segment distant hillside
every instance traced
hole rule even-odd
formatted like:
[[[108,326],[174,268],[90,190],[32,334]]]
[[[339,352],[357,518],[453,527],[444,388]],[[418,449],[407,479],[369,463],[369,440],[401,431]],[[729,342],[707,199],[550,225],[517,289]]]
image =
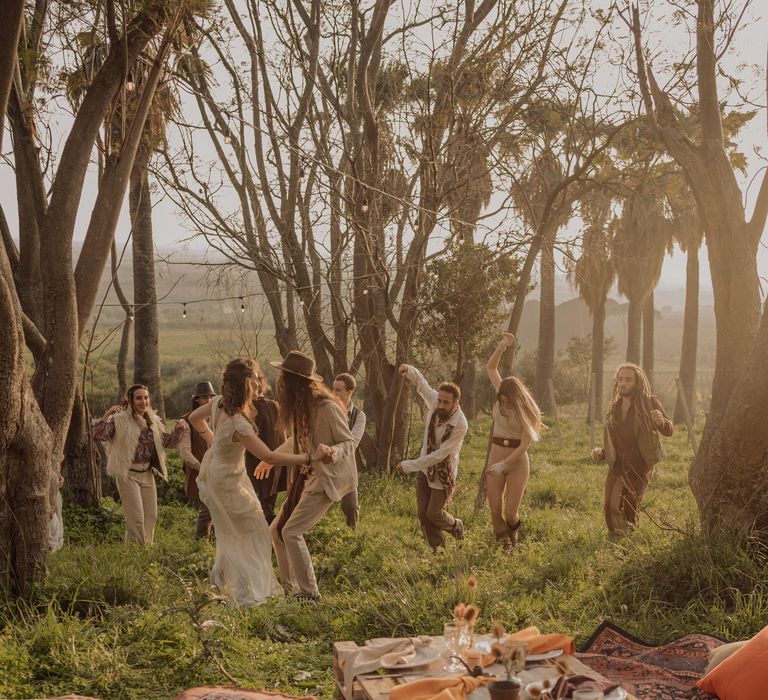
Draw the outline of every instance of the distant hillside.
[[[655,328],[656,362],[658,369],[676,369],[679,362],[684,314],[667,306],[660,310],[657,306]],[[579,298],[572,298],[556,306],[556,349],[561,350],[565,348],[570,338],[574,336],[585,336],[591,332],[591,319],[588,308]],[[608,298],[605,335],[614,337],[617,351],[610,360],[618,361],[625,356],[627,328],[626,324],[628,304]],[[712,306],[701,306],[699,314],[699,367],[714,367],[715,341],[715,325],[714,310]],[[538,342],[538,324],[540,301],[532,298],[525,304],[518,335],[523,348],[535,348]]]

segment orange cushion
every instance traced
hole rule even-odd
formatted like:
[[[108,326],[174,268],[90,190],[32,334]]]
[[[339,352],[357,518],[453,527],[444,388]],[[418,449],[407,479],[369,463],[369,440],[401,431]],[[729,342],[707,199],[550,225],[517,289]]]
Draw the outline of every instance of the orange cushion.
[[[768,625],[741,648],[705,675],[697,684],[700,689],[716,695],[722,700],[754,700],[765,697],[768,686]]]

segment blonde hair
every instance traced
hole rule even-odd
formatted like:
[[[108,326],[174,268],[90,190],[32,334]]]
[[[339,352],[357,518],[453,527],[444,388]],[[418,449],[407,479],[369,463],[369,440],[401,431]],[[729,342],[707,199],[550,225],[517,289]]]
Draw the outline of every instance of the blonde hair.
[[[497,389],[497,401],[499,405],[499,410],[503,415],[507,415],[504,410],[499,400],[502,396],[506,397],[523,429],[534,441],[538,440],[542,431],[546,427],[542,422],[542,416],[541,411],[533,397],[523,382],[516,377],[511,376],[502,380]]]
[[[649,380],[643,369],[633,363],[625,362],[616,369],[613,380],[611,401],[605,419],[606,425],[614,426],[618,407],[622,398],[619,393],[618,388],[619,373],[623,370],[632,370],[635,375],[635,392],[632,403],[640,409],[637,413],[641,421],[645,423],[645,427],[653,433],[655,430],[651,420],[650,413],[654,408],[651,399],[651,389]]]

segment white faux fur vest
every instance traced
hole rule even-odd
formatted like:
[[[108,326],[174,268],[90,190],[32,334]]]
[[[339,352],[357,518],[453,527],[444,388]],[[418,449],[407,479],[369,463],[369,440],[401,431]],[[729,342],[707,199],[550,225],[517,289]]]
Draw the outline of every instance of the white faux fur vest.
[[[142,429],[134,419],[130,410],[114,414],[111,418],[115,425],[115,433],[109,448],[109,455],[106,469],[108,474],[114,478],[128,476]],[[151,426],[154,442],[160,465],[161,476],[167,481],[166,455],[162,439],[162,428],[159,420],[156,416]]]

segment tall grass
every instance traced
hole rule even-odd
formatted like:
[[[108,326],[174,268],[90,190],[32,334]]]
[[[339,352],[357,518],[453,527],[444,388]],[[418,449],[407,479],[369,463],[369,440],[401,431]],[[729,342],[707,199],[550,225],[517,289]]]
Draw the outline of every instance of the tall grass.
[[[584,420],[575,411],[565,411],[561,440],[552,429],[532,451],[532,478],[524,501],[521,544],[511,556],[496,548],[487,510],[474,514],[473,501],[484,455],[487,421],[477,421],[464,451],[454,511],[466,521],[467,535],[461,544],[450,539],[445,553],[432,555],[423,542],[416,520],[412,478],[361,474],[361,524],[357,531],[348,530],[336,505],[308,537],[324,599],[314,607],[291,599],[273,599],[260,608],[240,610],[224,603],[206,583],[214,547],[193,540],[195,510],[180,501],[178,470],[163,490],[156,545],[148,549],[122,543],[123,525],[119,506],[107,498],[97,513],[68,508],[65,514],[67,546],[51,557],[49,575],[25,601],[0,601],[0,697],[19,698],[77,692],[103,698],[162,699],[193,685],[237,682],[245,686],[332,697],[331,646],[334,640],[419,633],[439,633],[455,602],[468,599],[467,577],[473,573],[479,580],[480,629],[497,618],[510,627],[534,624],[546,631],[567,632],[583,642],[604,618],[656,644],[691,631],[704,631],[735,639],[749,636],[768,623],[768,563],[758,550],[744,550],[725,537],[713,542],[702,539],[686,477],[690,453],[683,430],[667,442],[669,457],[653,477],[639,528],[631,535],[616,542],[607,537],[603,522],[601,496],[606,467],[590,463]]]

